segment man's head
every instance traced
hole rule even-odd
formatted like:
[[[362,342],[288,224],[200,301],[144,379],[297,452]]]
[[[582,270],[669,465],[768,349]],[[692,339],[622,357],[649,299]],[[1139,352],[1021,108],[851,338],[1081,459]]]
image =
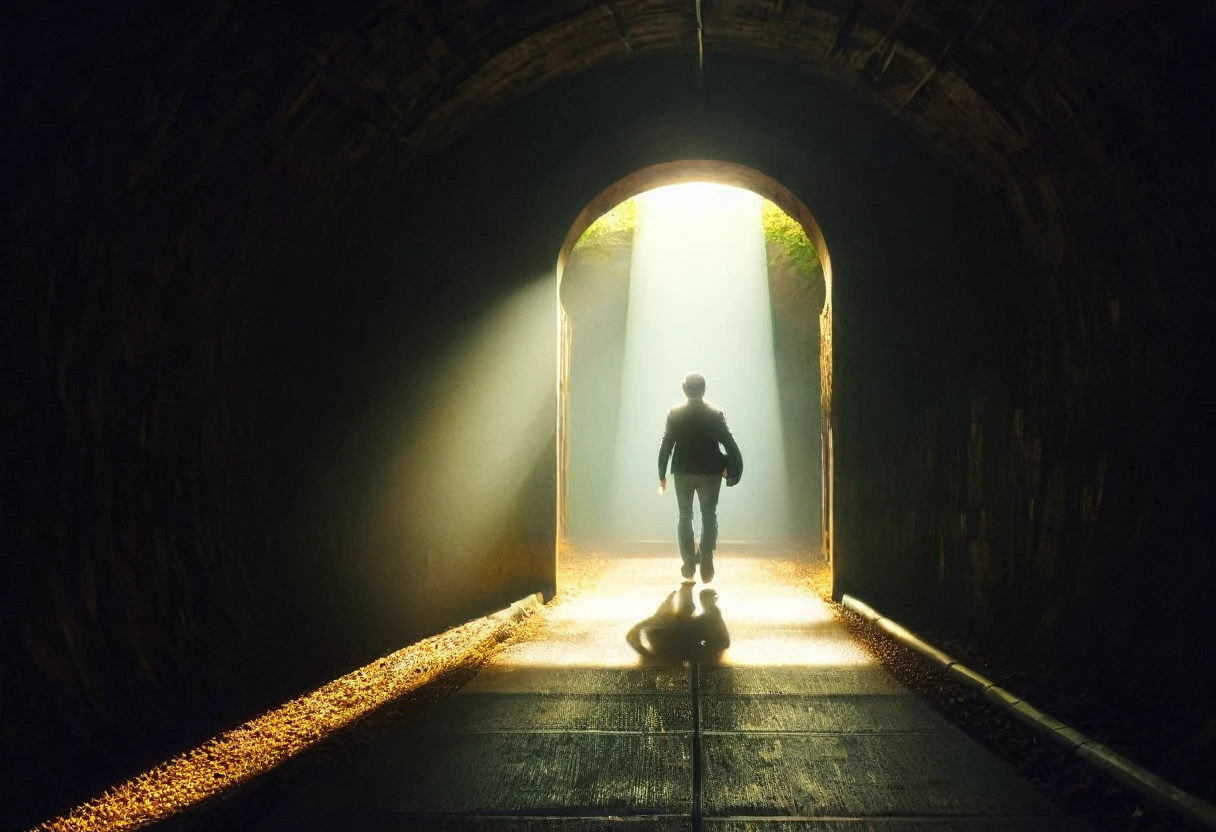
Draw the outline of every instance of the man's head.
[[[704,376],[699,372],[689,372],[684,378],[682,386],[683,391],[687,397],[698,399],[704,396],[706,389],[706,382]]]

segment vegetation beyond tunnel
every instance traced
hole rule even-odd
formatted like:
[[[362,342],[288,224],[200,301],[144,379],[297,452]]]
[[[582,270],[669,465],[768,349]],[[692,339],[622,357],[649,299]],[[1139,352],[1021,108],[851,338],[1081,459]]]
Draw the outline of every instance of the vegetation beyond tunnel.
[[[271,4],[133,2],[111,5],[31,4],[9,12],[4,95],[10,161],[4,296],[3,749],[13,765],[0,794],[4,827],[34,823],[163,758],[406,644],[556,584],[556,303],[528,291],[554,282],[554,259],[579,215],[612,185],[652,165],[700,158],[759,170],[811,207],[831,245],[833,327],[833,550],[836,585],[915,627],[934,625],[1053,673],[1079,695],[1158,715],[1156,740],[1188,760],[1216,760],[1210,694],[1216,660],[1207,500],[1212,464],[1210,230],[1216,218],[1209,53],[1215,12],[1202,3],[895,0],[713,3],[585,0]],[[477,467],[444,449],[486,447],[480,484],[501,483],[472,537],[459,504],[419,510]],[[510,446],[427,443],[434,425],[489,426],[507,398]]]

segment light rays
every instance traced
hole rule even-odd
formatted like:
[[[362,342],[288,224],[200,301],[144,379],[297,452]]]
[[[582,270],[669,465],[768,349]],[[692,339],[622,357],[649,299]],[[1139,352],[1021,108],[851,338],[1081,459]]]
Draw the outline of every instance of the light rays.
[[[784,452],[773,339],[761,197],[746,190],[709,183],[690,183],[656,189],[639,196],[640,214],[634,237],[611,512],[615,534],[620,539],[660,539],[673,536],[675,513],[672,494],[660,499],[655,496],[657,450],[666,410],[680,398],[680,382],[686,371],[701,370],[708,379],[707,399],[724,408],[744,455],[746,473],[741,487],[722,493],[720,530],[724,539],[781,540],[789,536]]]

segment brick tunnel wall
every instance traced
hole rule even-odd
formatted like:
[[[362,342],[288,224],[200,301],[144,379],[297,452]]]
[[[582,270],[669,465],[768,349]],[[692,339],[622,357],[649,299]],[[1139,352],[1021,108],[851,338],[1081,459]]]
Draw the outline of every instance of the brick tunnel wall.
[[[914,622],[952,618],[956,630],[1020,652],[1063,676],[1066,685],[1096,697],[1116,697],[1146,712],[1170,713],[1167,742],[1203,759],[1216,748],[1209,700],[1216,645],[1199,611],[1209,603],[1216,573],[1206,552],[1204,480],[1212,462],[1207,430],[1212,411],[1195,396],[1211,367],[1210,292],[1201,285],[1210,268],[1200,242],[1214,214],[1210,95],[1196,95],[1189,76],[1201,63],[1194,38],[1212,32],[1211,19],[1169,17],[1164,6],[1162,19],[1078,20],[1064,28],[1045,68],[1023,90],[1024,100],[1006,113],[1033,112],[1048,125],[1007,166],[993,192],[1012,216],[1032,263],[1033,279],[1014,339],[1002,347],[988,374],[929,397],[904,399],[876,435],[850,432],[848,416],[840,413],[839,500],[846,585]],[[850,453],[867,461],[850,466]]]
[[[54,31],[42,18],[27,25],[58,37],[17,42],[21,160],[6,224],[18,251],[6,290],[6,349],[18,393],[6,408],[5,599],[4,743],[30,762],[0,802],[28,820],[385,650],[551,582],[552,468],[538,460],[505,536],[459,573],[412,549],[377,525],[394,432],[412,423],[439,356],[513,289],[546,274],[572,218],[602,188],[644,165],[692,155],[754,164],[810,204],[829,239],[835,271],[839,585],[922,621],[927,599],[978,632],[1040,647],[1046,661],[1085,655],[1114,674],[1128,663],[1168,669],[1184,632],[1190,650],[1212,650],[1195,632],[1212,573],[1202,549],[1200,492],[1184,474],[1206,463],[1205,411],[1187,397],[1208,372],[1198,241],[1213,210],[1200,99],[1176,82],[1205,22],[1129,9],[1059,17],[1010,3],[951,41],[951,21],[926,1],[909,22],[879,3],[756,21],[709,10],[706,117],[696,115],[683,16],[641,13],[635,4],[556,4],[514,17],[456,3],[441,15],[416,2],[389,12],[317,7],[290,20],[215,5],[198,18],[113,9]],[[785,67],[715,54],[746,51],[815,65],[834,90]],[[536,93],[545,83],[595,65],[667,50],[681,57],[630,61]],[[1120,635],[1121,655],[1095,650],[1095,631]],[[476,128],[488,111],[529,92],[534,95]],[[913,130],[880,114],[894,108]]]

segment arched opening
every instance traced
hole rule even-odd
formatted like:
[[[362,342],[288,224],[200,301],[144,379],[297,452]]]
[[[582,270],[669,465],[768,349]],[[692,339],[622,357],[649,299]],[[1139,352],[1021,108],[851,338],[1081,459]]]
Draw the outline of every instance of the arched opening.
[[[818,258],[823,280],[823,305],[818,311],[818,488],[817,492],[818,542],[821,555],[832,564],[833,490],[832,321],[832,272],[830,254],[821,228],[805,202],[782,184],[754,168],[720,160],[687,160],[651,165],[625,177],[604,190],[581,211],[566,236],[558,256],[556,276],[558,352],[557,383],[557,511],[556,524],[559,553],[570,537],[572,347],[576,332],[562,298],[563,279],[576,245],[596,220],[628,200],[659,188],[692,183],[710,183],[750,191],[775,206],[802,229]]]

